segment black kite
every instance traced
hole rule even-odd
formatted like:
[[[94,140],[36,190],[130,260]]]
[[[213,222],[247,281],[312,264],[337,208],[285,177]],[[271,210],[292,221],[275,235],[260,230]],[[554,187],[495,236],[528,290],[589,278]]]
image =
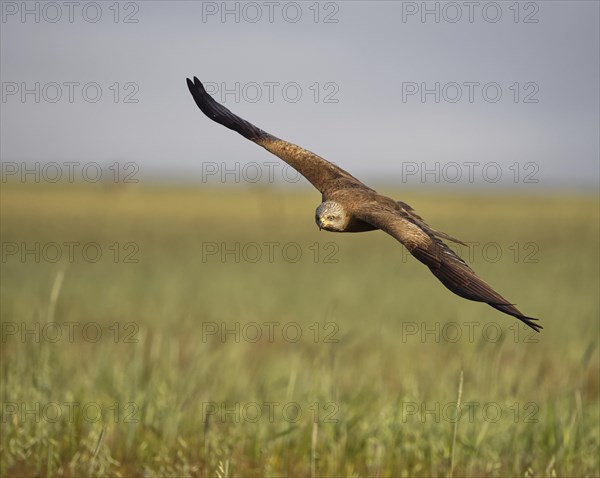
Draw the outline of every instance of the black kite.
[[[537,319],[526,316],[477,276],[472,269],[440,239],[445,239],[459,243],[464,243],[444,233],[433,229],[408,205],[379,194],[339,167],[309,151],[273,136],[234,114],[216,101],[206,92],[201,82],[195,76],[193,82],[187,78],[188,88],[201,111],[212,120],[238,133],[282,159],[306,178],[322,195],[323,201],[316,210],[316,221],[319,228],[335,232],[358,232],[381,229],[402,243],[414,257],[429,267],[431,271],[449,290],[462,297],[473,301],[484,302],[496,309],[517,318],[539,333],[542,326],[536,323]]]

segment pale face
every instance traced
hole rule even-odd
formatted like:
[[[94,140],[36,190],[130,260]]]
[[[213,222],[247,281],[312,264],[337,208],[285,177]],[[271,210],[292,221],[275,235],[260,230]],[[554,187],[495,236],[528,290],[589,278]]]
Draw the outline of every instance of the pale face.
[[[326,201],[317,206],[315,219],[319,229],[324,229],[330,231],[336,231],[338,232],[343,231],[346,224],[346,218],[345,211],[339,203],[332,201]]]

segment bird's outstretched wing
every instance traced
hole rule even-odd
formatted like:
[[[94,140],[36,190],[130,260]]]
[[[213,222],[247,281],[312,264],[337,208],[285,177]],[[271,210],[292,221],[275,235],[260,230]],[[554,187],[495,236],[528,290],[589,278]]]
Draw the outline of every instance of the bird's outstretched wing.
[[[407,216],[410,221],[413,222],[419,226],[427,233],[436,237],[452,241],[452,242],[467,246],[467,244],[460,240],[441,231],[436,230],[432,228],[416,213],[412,207],[405,203],[401,201],[395,201],[401,210],[402,214]]]
[[[484,302],[496,309],[517,318],[539,333],[542,326],[536,323],[537,319],[525,316],[516,307],[501,296],[489,285],[476,275],[474,271],[439,238],[428,226],[424,228],[418,223],[423,220],[416,221],[410,216],[379,205],[375,202],[371,202],[356,206],[354,213],[360,219],[388,233],[404,245],[414,257],[429,267],[431,271],[449,290],[462,297],[473,301]]]
[[[306,178],[314,187],[326,196],[329,191],[340,188],[361,188],[370,189],[347,172],[319,156],[294,144],[282,140],[266,132],[234,114],[228,109],[213,99],[207,92],[198,78],[194,77],[194,82],[187,78],[187,85],[196,103],[202,112],[210,119],[224,126],[237,132],[246,138],[263,147],[290,165]]]

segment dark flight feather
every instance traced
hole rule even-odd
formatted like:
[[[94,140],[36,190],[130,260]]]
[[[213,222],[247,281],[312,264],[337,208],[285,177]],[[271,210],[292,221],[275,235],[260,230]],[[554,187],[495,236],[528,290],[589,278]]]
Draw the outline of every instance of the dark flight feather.
[[[347,172],[319,156],[294,144],[282,140],[266,132],[234,114],[225,107],[217,102],[208,94],[200,81],[194,76],[194,82],[187,78],[187,85],[197,105],[206,116],[218,123],[237,132],[246,138],[263,147],[280,158],[294,168],[310,182],[318,190],[327,196],[330,190],[342,187],[353,187],[360,186],[368,188]]]
[[[517,318],[539,333],[542,326],[536,323],[537,319],[523,315],[516,307],[501,296],[488,284],[476,275],[474,271],[461,258],[436,236],[420,227],[420,225],[400,216],[394,211],[370,207],[364,210],[360,209],[354,212],[360,219],[373,225],[386,232],[405,245],[411,254],[421,262],[427,266],[446,288],[463,298],[474,301],[483,302],[500,311]]]

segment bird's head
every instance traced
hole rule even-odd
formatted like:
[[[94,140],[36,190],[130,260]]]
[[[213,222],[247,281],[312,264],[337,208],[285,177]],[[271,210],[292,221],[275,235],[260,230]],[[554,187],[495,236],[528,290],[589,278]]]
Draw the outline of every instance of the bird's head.
[[[340,232],[344,230],[348,220],[344,208],[338,203],[334,201],[325,201],[317,207],[315,215],[316,224],[318,225],[319,229],[324,229],[329,231]]]

